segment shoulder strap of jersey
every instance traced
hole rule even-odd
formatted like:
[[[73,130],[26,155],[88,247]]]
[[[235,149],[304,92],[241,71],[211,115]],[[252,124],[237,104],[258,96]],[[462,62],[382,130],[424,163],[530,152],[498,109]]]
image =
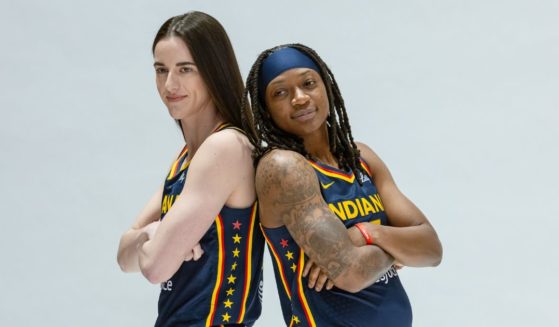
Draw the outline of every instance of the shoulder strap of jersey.
[[[172,165],[168,175],[166,179],[171,179],[177,175],[175,174],[177,174],[183,170],[186,162],[185,158],[186,158],[188,151],[188,147],[186,144],[183,149],[180,153],[177,158]]]
[[[213,133],[226,129],[233,129],[238,131],[246,135],[246,133],[241,129],[227,122],[223,122],[225,123],[221,123],[212,133]]]
[[[369,178],[372,178],[371,170],[370,168],[363,158],[360,157],[359,159],[362,167],[366,173],[367,173]]]

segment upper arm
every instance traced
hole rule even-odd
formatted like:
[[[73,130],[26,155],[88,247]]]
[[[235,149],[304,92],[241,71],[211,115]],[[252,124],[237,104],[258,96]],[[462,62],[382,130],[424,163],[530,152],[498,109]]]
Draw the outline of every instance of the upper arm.
[[[373,180],[382,199],[390,226],[401,227],[420,225],[425,223],[429,224],[428,220],[415,204],[408,199],[398,188],[389,170],[382,160],[367,145],[360,143],[356,143],[359,149],[362,157],[370,168]]]
[[[246,193],[245,200],[251,204],[255,199],[252,181],[253,171],[249,147],[230,133],[222,132],[210,135],[198,150],[190,163],[183,190],[166,215],[150,243],[151,263],[162,269],[161,275],[170,277],[180,266],[186,253],[196,245],[207,231],[223,207],[234,193],[241,189]]]
[[[256,188],[259,200],[261,221],[265,227],[274,227],[285,225],[296,242],[315,263],[326,271],[333,281],[351,266],[352,251],[355,251],[345,227],[329,208],[321,195],[317,177],[313,169],[302,156],[291,151],[274,150],[259,162],[256,175]]]

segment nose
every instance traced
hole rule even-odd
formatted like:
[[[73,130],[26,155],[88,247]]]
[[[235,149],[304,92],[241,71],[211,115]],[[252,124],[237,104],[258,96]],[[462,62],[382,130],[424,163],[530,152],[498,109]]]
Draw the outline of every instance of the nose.
[[[165,82],[165,87],[168,92],[173,93],[176,91],[177,91],[179,83],[178,84],[178,79],[173,72],[169,72],[167,76],[167,78]]]
[[[310,98],[308,94],[304,92],[301,88],[297,87],[294,91],[293,97],[290,103],[294,106],[300,106],[305,104],[308,102]]]

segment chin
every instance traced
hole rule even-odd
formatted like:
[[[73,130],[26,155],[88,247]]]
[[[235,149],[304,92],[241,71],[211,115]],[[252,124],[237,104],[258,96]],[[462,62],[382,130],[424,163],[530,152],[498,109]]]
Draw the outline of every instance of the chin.
[[[170,116],[175,120],[181,120],[183,115],[181,115],[180,111],[171,109],[169,107],[168,111]]]

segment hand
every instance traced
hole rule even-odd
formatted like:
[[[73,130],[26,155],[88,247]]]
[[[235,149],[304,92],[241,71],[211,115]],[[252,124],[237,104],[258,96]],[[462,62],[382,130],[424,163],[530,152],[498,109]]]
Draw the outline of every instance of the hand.
[[[160,220],[157,220],[143,227],[143,231],[147,234],[148,238],[148,240],[151,240],[155,234],[159,226],[160,222]]]
[[[191,260],[196,261],[202,256],[204,252],[199,243],[197,243],[193,248],[191,251],[189,251],[185,257],[184,261],[189,261]]]
[[[335,285],[322,270],[316,265],[315,265],[313,261],[309,259],[309,261],[305,263],[303,274],[304,278],[308,276],[308,288],[314,288],[319,293],[322,289],[326,283],[326,290],[330,290]]]
[[[399,270],[403,268],[405,266],[400,263],[395,261],[393,264],[393,265],[397,271],[398,270]]]

